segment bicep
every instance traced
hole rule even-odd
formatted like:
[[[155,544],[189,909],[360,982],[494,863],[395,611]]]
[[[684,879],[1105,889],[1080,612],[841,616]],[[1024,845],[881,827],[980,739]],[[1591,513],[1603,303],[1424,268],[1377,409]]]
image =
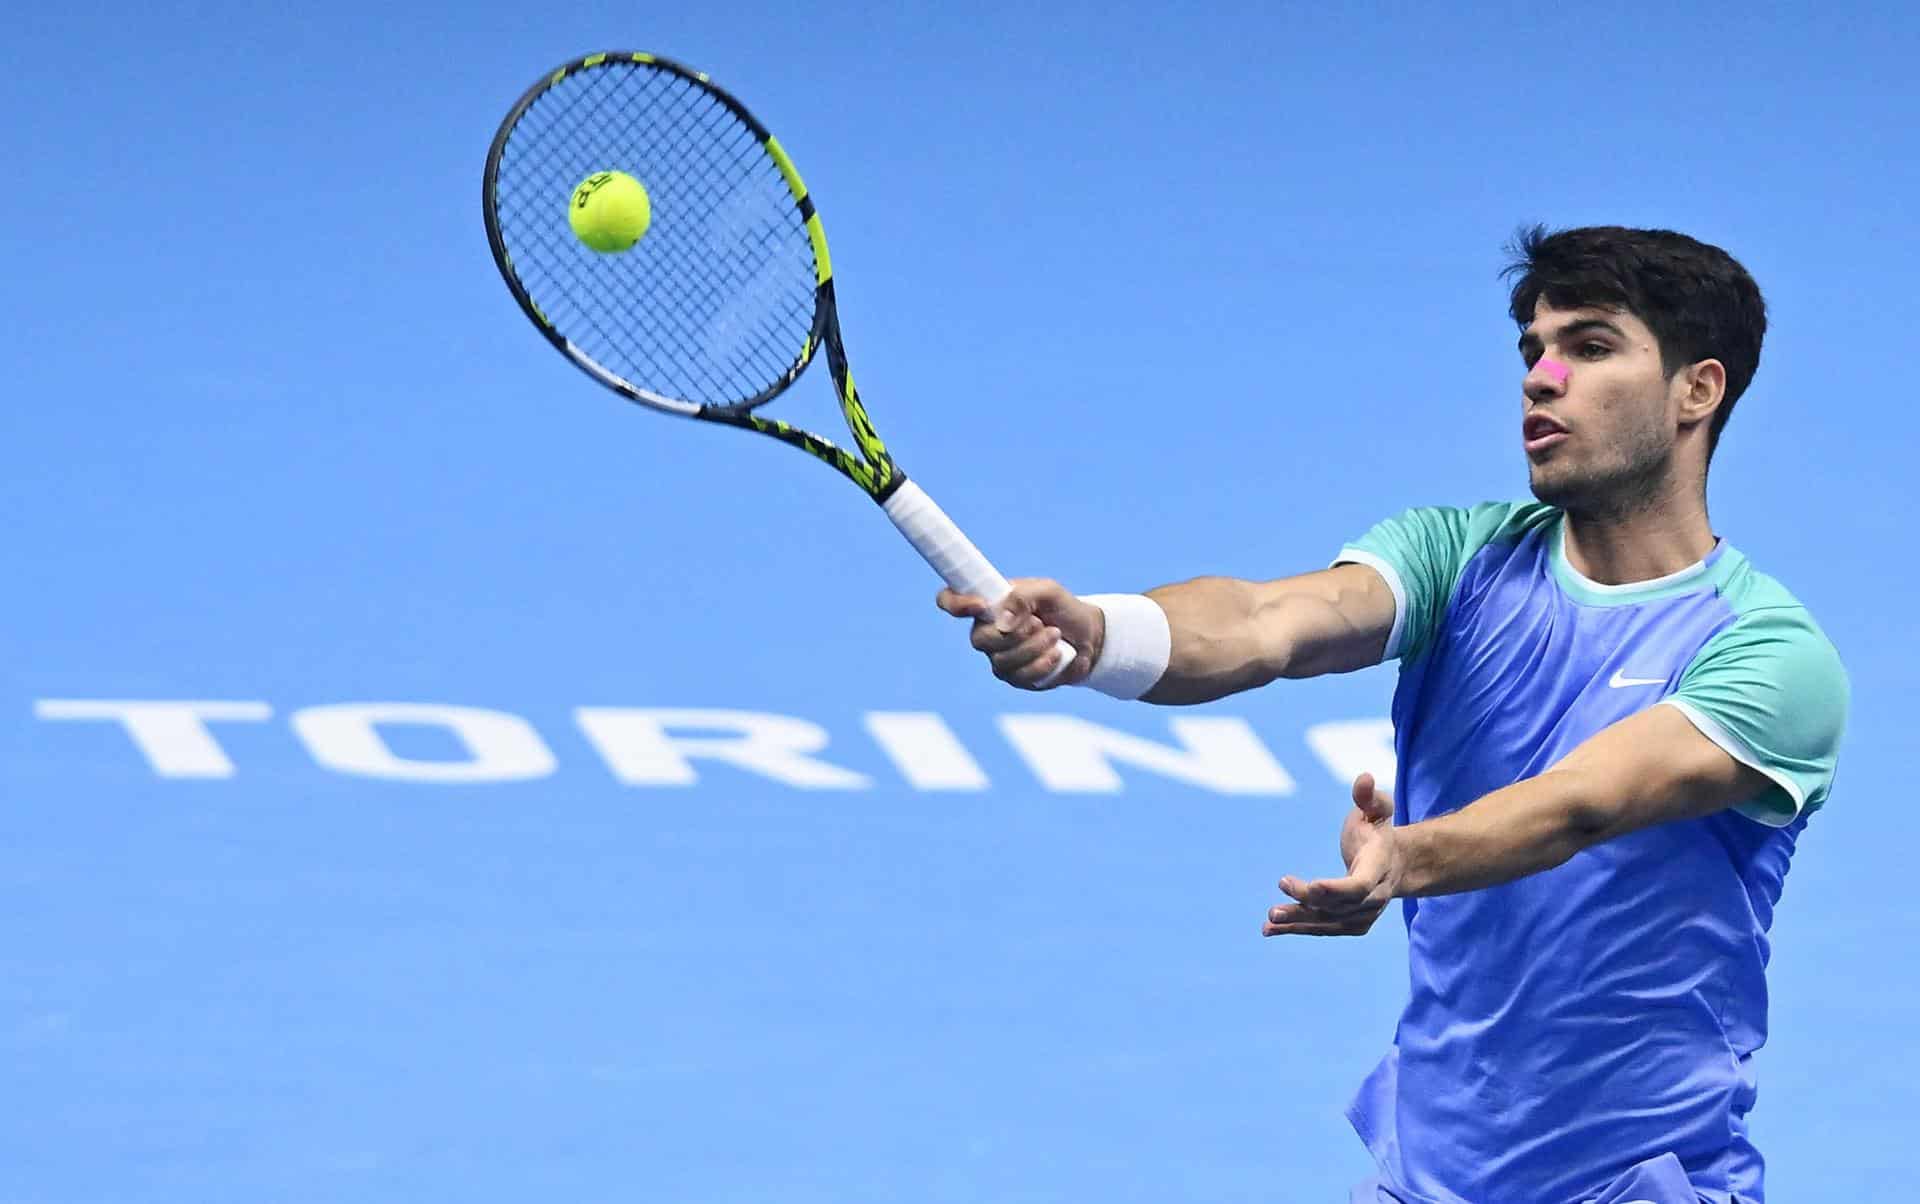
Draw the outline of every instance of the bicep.
[[[1575,748],[1542,776],[1557,776],[1565,786],[1576,824],[1596,842],[1659,823],[1705,816],[1755,797],[1770,784],[1764,774],[1738,761],[1702,733],[1677,707],[1656,705],[1606,727]]]

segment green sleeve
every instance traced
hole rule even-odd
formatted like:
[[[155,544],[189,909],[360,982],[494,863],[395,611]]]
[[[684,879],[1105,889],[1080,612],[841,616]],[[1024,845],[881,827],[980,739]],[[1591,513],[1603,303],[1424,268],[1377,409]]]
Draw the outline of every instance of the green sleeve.
[[[1803,810],[1819,809],[1829,794],[1848,708],[1849,682],[1836,649],[1802,607],[1782,606],[1750,611],[1705,644],[1681,677],[1677,691],[1663,701],[1680,708],[1700,731],[1738,761],[1762,772],[1774,785],[1739,808],[1751,817],[1777,827],[1790,822]]]
[[[1558,514],[1552,508],[1532,503],[1484,503],[1468,508],[1415,508],[1383,521],[1344,547],[1334,563],[1361,563],[1373,568],[1385,578],[1397,605],[1394,623],[1383,658],[1414,661],[1429,647],[1446,612],[1454,588],[1469,561],[1482,548],[1499,540],[1516,538],[1526,529]]]

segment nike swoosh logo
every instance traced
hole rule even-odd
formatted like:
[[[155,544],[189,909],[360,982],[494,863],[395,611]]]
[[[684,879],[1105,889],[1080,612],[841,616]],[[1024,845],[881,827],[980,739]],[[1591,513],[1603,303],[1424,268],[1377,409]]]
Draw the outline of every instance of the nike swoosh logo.
[[[1621,670],[1616,669],[1614,673],[1607,683],[1610,688],[1622,688],[1636,686],[1661,685],[1666,684],[1667,678],[1631,678],[1623,676]]]

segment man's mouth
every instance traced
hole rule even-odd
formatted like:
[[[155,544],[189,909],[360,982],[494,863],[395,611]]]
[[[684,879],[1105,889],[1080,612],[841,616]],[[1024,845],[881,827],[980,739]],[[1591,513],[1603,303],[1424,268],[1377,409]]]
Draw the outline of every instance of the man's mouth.
[[[1557,421],[1543,414],[1532,414],[1523,421],[1523,439],[1525,451],[1531,456],[1553,446],[1568,437],[1567,429]]]

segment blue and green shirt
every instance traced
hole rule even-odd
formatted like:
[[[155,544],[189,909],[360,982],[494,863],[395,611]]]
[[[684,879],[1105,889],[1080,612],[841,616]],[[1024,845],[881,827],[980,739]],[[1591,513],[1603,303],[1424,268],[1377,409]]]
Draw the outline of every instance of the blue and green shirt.
[[[1586,849],[1558,867],[1491,889],[1405,901],[1411,991],[1391,1049],[1357,1092],[1348,1116],[1375,1156],[1383,1185],[1409,1204],[1570,1204],[1600,1197],[1610,1184],[1661,1171],[1718,1204],[1762,1200],[1762,1158],[1748,1138],[1747,1115],[1756,1097],[1753,1057],[1766,1038],[1768,930],[1798,834],[1829,796],[1849,692],[1837,651],[1797,600],[1723,541],[1700,563],[1658,580],[1608,587],[1575,572],[1562,551],[1563,513],[1532,503],[1413,510],[1379,524],[1337,557],[1376,568],[1397,602],[1386,655],[1402,662],[1393,707],[1397,761],[1396,823],[1424,821],[1545,770],[1601,729],[1653,705],[1675,706],[1712,742],[1769,780],[1762,793],[1706,818],[1656,825]]]

